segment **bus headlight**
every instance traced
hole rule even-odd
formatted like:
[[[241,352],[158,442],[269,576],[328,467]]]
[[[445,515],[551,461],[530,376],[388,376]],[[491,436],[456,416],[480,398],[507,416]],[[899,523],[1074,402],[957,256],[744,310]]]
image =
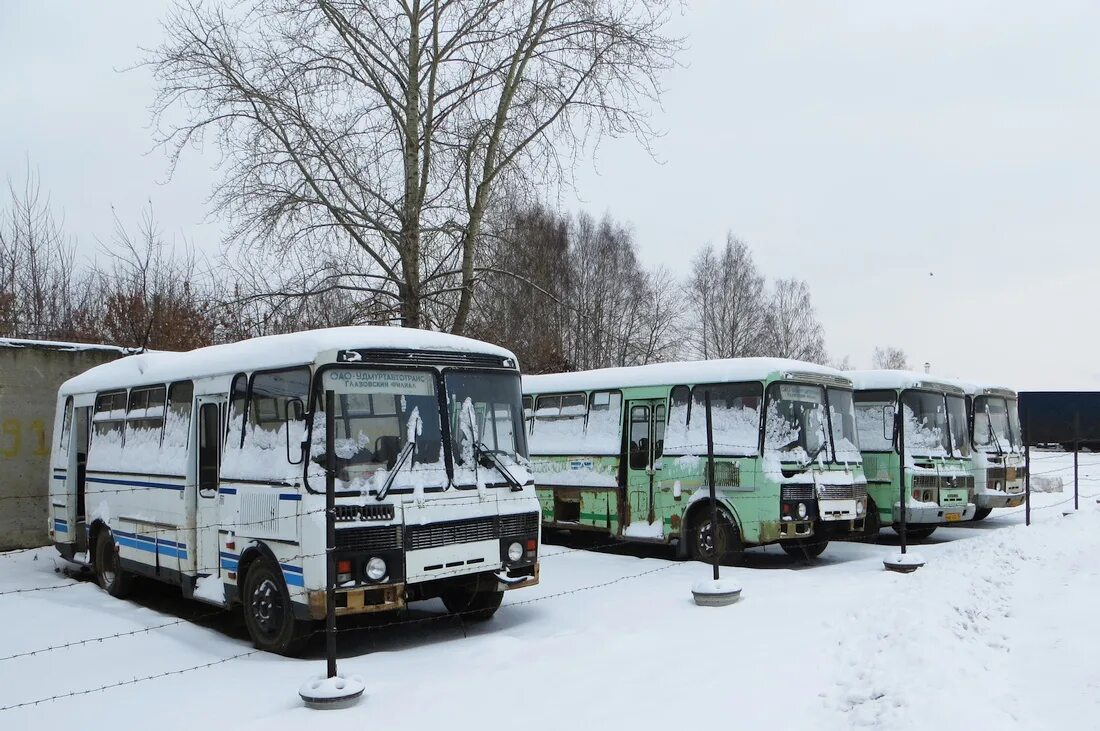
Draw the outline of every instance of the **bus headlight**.
[[[862,515],[865,510],[865,506],[863,500],[858,500],[856,503],[856,515]]]
[[[797,506],[797,511],[799,519],[804,519],[807,517],[808,513],[807,507],[805,503],[800,502]]]
[[[524,557],[524,549],[520,542],[513,542],[508,546],[507,553],[507,557],[509,561],[514,563],[519,561]]]
[[[369,580],[377,582],[383,579],[387,573],[387,566],[384,560],[378,557],[371,557],[366,564],[366,575]]]

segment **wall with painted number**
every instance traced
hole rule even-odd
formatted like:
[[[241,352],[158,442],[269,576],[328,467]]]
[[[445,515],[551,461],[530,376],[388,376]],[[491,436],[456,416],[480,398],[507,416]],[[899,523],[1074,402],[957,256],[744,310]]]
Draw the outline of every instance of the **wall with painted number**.
[[[126,351],[115,347],[0,339],[0,550],[44,545],[48,542],[47,525],[49,480],[48,468],[58,388],[65,380],[94,366],[121,357]]]

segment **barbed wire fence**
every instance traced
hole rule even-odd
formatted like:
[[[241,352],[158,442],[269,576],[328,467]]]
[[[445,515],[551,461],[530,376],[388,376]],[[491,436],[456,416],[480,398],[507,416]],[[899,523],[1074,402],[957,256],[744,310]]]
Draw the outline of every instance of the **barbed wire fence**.
[[[29,707],[207,669],[260,653],[259,649],[251,649],[207,662],[78,690],[0,706],[0,712]],[[131,630],[95,636],[13,653],[0,657],[0,663],[12,662],[51,652],[58,652],[155,632],[180,625],[191,624],[223,614],[225,609],[219,609],[192,617],[174,619]],[[671,561],[656,567],[621,575],[599,582],[503,604],[499,611],[509,612],[518,608],[568,596],[604,589],[620,583],[687,566],[698,566],[693,562]],[[402,617],[393,621],[362,626],[338,627],[338,634],[344,635],[451,621],[463,622],[467,614],[476,614],[478,609],[416,618]],[[586,552],[620,551],[628,545],[622,538],[611,537],[606,542],[572,547],[555,546],[555,550],[545,552],[540,549],[539,561]],[[0,591],[0,597],[66,588],[87,583],[82,581],[72,581],[68,583]],[[699,489],[706,480],[705,471],[677,475],[676,479],[693,484],[684,491]],[[840,539],[849,542],[879,544],[883,539],[878,535],[850,535]],[[198,526],[194,529],[243,527],[270,521],[266,520]],[[1031,507],[1032,512],[1052,510],[1074,502],[1072,496],[1057,502]],[[1070,468],[1063,466],[1031,471],[1031,477],[1066,473]],[[1031,457],[1032,463],[1065,458],[1061,453],[1039,453]],[[1025,511],[1024,507],[998,510],[991,518],[1003,519]],[[282,557],[280,561],[322,557],[326,551]],[[484,502],[483,496],[449,499],[448,504]],[[0,558],[9,558],[40,549],[29,548],[0,553]],[[1091,485],[1100,485],[1100,478],[1087,475],[1079,475],[1079,482]],[[99,493],[124,493],[150,489],[142,487],[95,491]],[[43,499],[43,493],[35,495],[0,496],[0,501],[7,499]],[[178,533],[182,528],[165,528],[142,532],[146,534]],[[497,497],[494,501],[501,503],[516,500],[531,501],[530,497]],[[325,512],[324,508],[297,512],[294,518]],[[1084,500],[1100,497],[1100,489],[1078,496]],[[219,570],[218,566],[193,569],[198,573]],[[531,467],[545,467],[551,463],[535,461]],[[952,527],[966,527],[967,523],[955,523]],[[324,634],[319,628],[311,636]],[[454,574],[465,573],[460,568]]]

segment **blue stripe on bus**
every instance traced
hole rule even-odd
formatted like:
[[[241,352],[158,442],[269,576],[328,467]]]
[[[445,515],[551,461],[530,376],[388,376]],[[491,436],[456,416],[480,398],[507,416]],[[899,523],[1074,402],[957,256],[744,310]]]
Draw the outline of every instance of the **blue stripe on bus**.
[[[280,494],[279,497],[280,500],[295,501],[301,501],[302,497],[300,494]]]
[[[55,531],[60,532],[68,532],[67,521],[60,519],[54,518],[54,527]]]
[[[185,544],[162,539],[157,540],[136,534],[116,530],[112,532],[116,541],[120,545],[151,553],[157,553],[170,557],[182,559],[187,559],[187,553]]]
[[[304,587],[303,568],[286,564],[279,564],[285,579],[288,586],[295,586]],[[219,554],[221,568],[230,571],[237,571],[239,564],[239,556],[222,550]]]
[[[233,495],[237,494],[237,488],[232,488],[222,487],[218,489],[219,494],[224,494]]]
[[[65,474],[55,474],[52,479],[63,481],[65,481],[67,478]]]
[[[185,490],[184,485],[133,480],[114,479],[93,477],[86,477],[88,482],[104,484],[165,489],[180,491]]]

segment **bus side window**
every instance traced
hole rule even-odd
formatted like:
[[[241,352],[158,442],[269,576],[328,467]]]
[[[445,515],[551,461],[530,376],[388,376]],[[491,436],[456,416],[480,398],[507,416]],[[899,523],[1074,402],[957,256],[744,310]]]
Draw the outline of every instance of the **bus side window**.
[[[67,456],[70,441],[70,437],[73,421],[73,398],[70,396],[66,398],[64,409],[63,421],[61,430],[59,451],[63,457]]]
[[[629,464],[632,469],[645,469],[649,464],[650,412],[648,406],[633,406],[630,413],[630,429]]]

